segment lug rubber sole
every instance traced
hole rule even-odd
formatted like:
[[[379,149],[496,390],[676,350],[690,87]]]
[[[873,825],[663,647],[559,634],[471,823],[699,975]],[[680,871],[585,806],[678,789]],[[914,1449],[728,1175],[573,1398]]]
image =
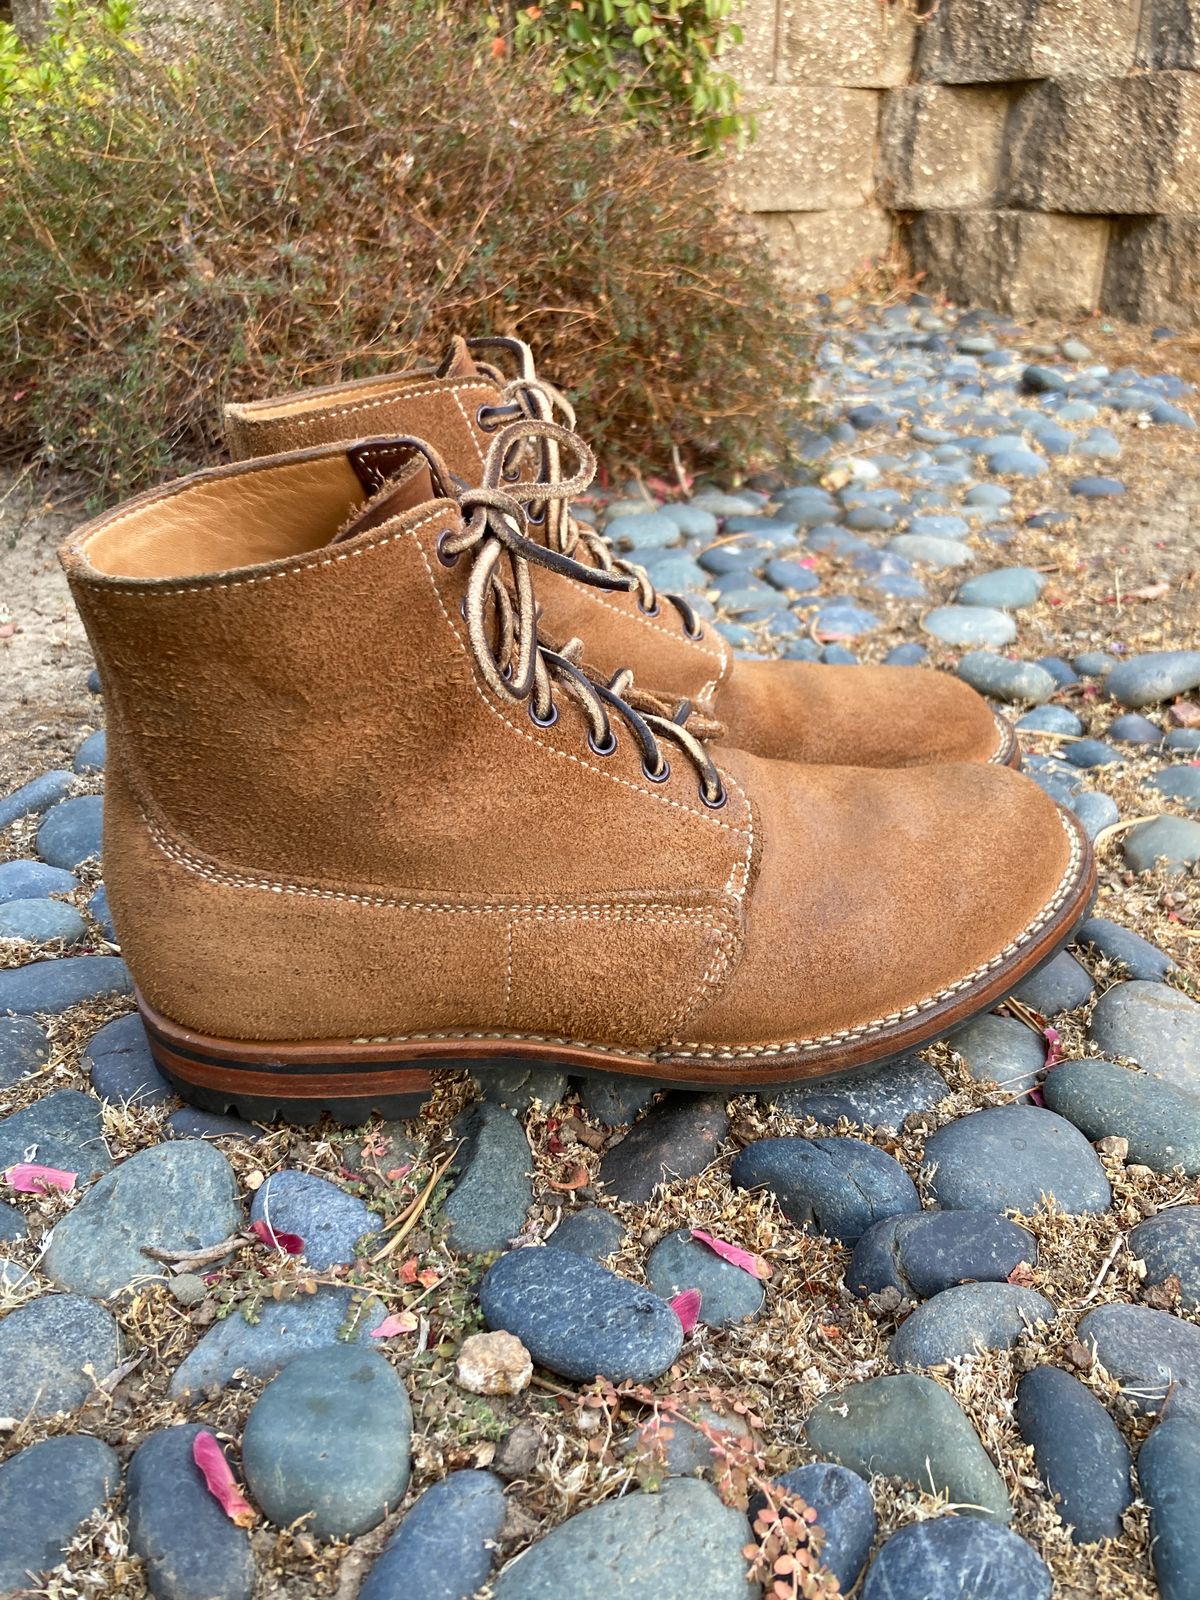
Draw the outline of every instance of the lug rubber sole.
[[[1095,869],[1090,850],[1081,835],[1081,865],[1051,917],[1010,955],[941,997],[870,1026],[800,1043],[747,1047],[686,1047],[644,1052],[553,1037],[536,1037],[479,1031],[418,1035],[392,1040],[371,1039],[273,1043],[225,1040],[185,1028],[156,1012],[139,993],[137,1001],[156,1064],[184,1099],[209,1111],[234,1112],[253,1121],[287,1120],[309,1125],[327,1114],[337,1122],[358,1123],[376,1113],[389,1118],[413,1118],[431,1093],[436,1070],[468,1070],[478,1075],[519,1061],[579,1074],[609,1073],[644,1079],[666,1088],[746,1092],[888,1061],[932,1042],[1003,999],[1021,981],[1054,957],[1088,913],[1094,895]]]

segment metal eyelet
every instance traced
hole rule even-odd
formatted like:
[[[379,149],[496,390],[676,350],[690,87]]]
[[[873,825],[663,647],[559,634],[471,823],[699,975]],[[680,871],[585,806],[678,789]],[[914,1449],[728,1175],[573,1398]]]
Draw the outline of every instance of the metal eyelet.
[[[528,706],[528,712],[530,719],[537,727],[545,729],[552,727],[558,721],[559,715],[558,706],[552,702],[549,716],[543,719],[537,713],[531,700]]]
[[[639,596],[637,604],[640,612],[648,618],[657,618],[660,613],[660,606],[657,597],[651,606],[646,607]]]
[[[483,431],[489,433],[496,431],[499,424],[495,422],[490,423],[484,420],[484,414],[493,412],[495,408],[484,404],[478,407],[476,414],[476,424]]]
[[[442,565],[449,568],[457,564],[460,557],[461,552],[455,552],[447,553],[444,547],[446,542],[452,535],[452,530],[447,529],[440,533],[437,540],[436,550],[437,558]]]
[[[704,630],[702,625],[697,621],[695,628],[685,625],[684,629],[685,635],[689,640],[698,641],[704,639]]]
[[[702,803],[709,809],[719,810],[726,804],[728,797],[725,787],[721,783],[717,799],[711,800],[707,797],[702,785],[699,792]]]
[[[593,736],[589,731],[588,740],[588,745],[593,754],[602,757],[610,756],[617,750],[617,737],[610,727],[606,744],[598,745],[595,741]]]
[[[526,513],[526,519],[529,524],[534,525],[538,525],[542,524],[546,521],[547,513],[544,503],[535,514],[534,508],[528,509]]]
[[[648,781],[658,784],[666,782],[671,773],[670,763],[663,757],[657,772],[651,770],[643,760],[642,767],[643,773]]]

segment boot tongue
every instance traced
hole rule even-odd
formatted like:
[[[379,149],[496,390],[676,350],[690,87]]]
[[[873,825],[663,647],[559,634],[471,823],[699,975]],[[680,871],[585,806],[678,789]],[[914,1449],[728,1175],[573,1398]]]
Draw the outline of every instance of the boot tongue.
[[[343,543],[377,527],[397,516],[440,498],[453,498],[449,474],[435,453],[415,441],[399,439],[371,441],[353,446],[346,451],[349,462],[369,498],[365,505],[351,515],[330,542]]]
[[[459,334],[452,337],[450,349],[446,357],[437,370],[437,377],[460,379],[476,378],[480,375],[480,371],[469,350],[465,338]]]

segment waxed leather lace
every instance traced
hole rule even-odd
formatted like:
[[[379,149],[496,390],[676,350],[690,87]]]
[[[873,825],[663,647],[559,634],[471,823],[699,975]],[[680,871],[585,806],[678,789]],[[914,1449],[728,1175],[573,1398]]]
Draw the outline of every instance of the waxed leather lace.
[[[605,683],[588,674],[581,663],[583,644],[574,638],[556,652],[538,642],[536,600],[531,569],[537,565],[599,589],[627,590],[626,573],[586,565],[528,535],[532,508],[545,514],[589,486],[596,462],[584,440],[551,420],[523,417],[498,430],[485,459],[480,485],[457,492],[464,520],[461,530],[442,533],[438,543],[438,559],[451,566],[464,554],[473,558],[462,607],[471,650],[483,679],[496,694],[513,703],[527,703],[532,721],[545,728],[557,721],[556,690],[569,694],[587,717],[589,747],[596,756],[612,755],[618,745],[612,719],[618,718],[637,740],[646,777],[663,783],[672,771],[660,743],[670,743],[692,763],[700,778],[700,798],[711,808],[725,803],[722,779],[702,740],[720,729],[699,717],[686,699],[669,711],[659,697],[635,689],[632,671],[623,668]],[[513,455],[533,444],[555,449],[553,474],[514,482],[504,477]],[[569,475],[564,469],[564,456],[577,466]]]
[[[479,424],[488,431],[520,416],[553,422],[557,415],[568,430],[575,430],[575,412],[564,394],[552,384],[537,375],[530,347],[519,340],[501,337],[480,337],[465,340],[479,370],[494,381],[504,394],[504,403],[480,407]],[[621,587],[636,594],[641,611],[652,618],[660,612],[660,595],[644,568],[617,555],[610,540],[601,532],[571,516],[568,500],[559,500],[547,505],[545,519],[548,545],[569,557],[581,546],[597,569],[609,574],[618,574],[627,580]],[[695,640],[702,636],[702,628],[693,607],[683,597],[663,591],[661,597],[679,613],[687,636]],[[550,439],[541,443],[538,475],[552,480],[562,471],[558,444]],[[502,351],[518,363],[517,377],[511,377],[498,365],[477,358],[491,351]],[[522,477],[517,451],[512,451],[502,474],[510,483]]]

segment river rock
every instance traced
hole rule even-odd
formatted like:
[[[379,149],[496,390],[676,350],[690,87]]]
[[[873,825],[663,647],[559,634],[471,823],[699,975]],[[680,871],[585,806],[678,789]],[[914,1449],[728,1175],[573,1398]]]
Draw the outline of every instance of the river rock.
[[[78,955],[42,960],[24,966],[0,970],[0,1011],[26,1016],[45,1014],[56,1015],[84,1001],[132,993],[132,980],[126,965],[119,957],[110,955]]]
[[[1094,950],[1107,959],[1120,964],[1134,980],[1161,981],[1176,969],[1176,963],[1156,946],[1131,930],[1105,918],[1088,918],[1078,929],[1074,937],[1077,945]]]
[[[1131,1455],[1119,1428],[1094,1393],[1074,1375],[1053,1366],[1039,1366],[1023,1375],[1017,1387],[1016,1417],[1023,1439],[1033,1447],[1038,1473],[1058,1502],[1059,1516],[1072,1530],[1072,1539],[1080,1544],[1120,1536],[1122,1514],[1132,1502]]]
[[[1172,1276],[1179,1279],[1181,1302],[1188,1309],[1200,1308],[1200,1205],[1172,1206],[1148,1218],[1132,1230],[1127,1241],[1131,1255],[1145,1263],[1147,1284],[1159,1284]]]
[[[1111,1203],[1111,1190],[1098,1156],[1083,1135],[1062,1117],[1040,1107],[1015,1105],[978,1110],[943,1126],[927,1142],[924,1154],[932,1191],[939,1206],[957,1210],[1004,1211],[1012,1208],[1030,1213],[1046,1198],[1053,1196],[1058,1208],[1069,1214],[1105,1211]]]
[[[1178,650],[1145,653],[1118,663],[1109,673],[1106,682],[1106,691],[1127,708],[1136,709],[1168,701],[1200,685],[1200,651]]]
[[[992,1082],[1011,1095],[1022,1095],[1035,1085],[1044,1067],[1046,1048],[1042,1038],[1015,1018],[985,1013],[975,1018],[949,1036],[948,1042],[963,1062],[972,1078],[980,1082]]]
[[[1200,1005],[1178,990],[1159,982],[1132,981],[1113,985],[1096,1004],[1090,1024],[1090,1038],[1105,1053],[1133,1061],[1155,1077],[1159,1077],[1189,1092],[1200,1092]]]
[[[1078,1339],[1092,1346],[1099,1361],[1123,1388],[1138,1410],[1152,1413],[1160,1409],[1172,1386],[1171,1415],[1182,1412],[1200,1418],[1200,1327],[1167,1312],[1129,1304],[1107,1304],[1088,1313],[1079,1324]]]
[[[1062,951],[1036,971],[1020,982],[1013,992],[1016,999],[1048,1019],[1076,1009],[1091,998],[1094,987],[1091,975],[1069,952]]]
[[[1007,1282],[964,1283],[941,1291],[911,1313],[891,1340],[888,1356],[896,1366],[933,1366],[972,1355],[978,1349],[1012,1349],[1031,1326],[1054,1321],[1055,1311],[1051,1303],[1035,1290]]]
[[[554,1248],[568,1251],[599,1262],[619,1249],[624,1237],[624,1226],[616,1216],[596,1206],[587,1206],[566,1214],[548,1241]]]
[[[666,1236],[652,1250],[647,1262],[647,1283],[655,1293],[668,1300],[685,1290],[696,1289],[702,1294],[699,1321],[708,1327],[719,1328],[756,1316],[764,1303],[763,1282],[742,1268],[724,1260],[706,1245],[694,1239],[690,1228],[682,1228]]]
[[[832,1074],[761,1092],[760,1101],[765,1105],[773,1105],[798,1118],[813,1117],[817,1122],[833,1126],[843,1117],[862,1126],[898,1132],[908,1115],[933,1108],[949,1095],[949,1087],[939,1071],[916,1055],[911,1055],[881,1066],[870,1066],[839,1074]]]
[[[860,1600],[956,1600],[1050,1600],[1053,1585],[1050,1571],[1026,1541],[1008,1529],[960,1515],[947,1515],[907,1525],[891,1536],[883,1546],[867,1574]]]
[[[207,1487],[204,1478],[193,1457],[194,1440],[203,1430],[199,1425],[175,1425],[153,1432],[138,1446],[130,1461],[127,1484],[130,1548],[145,1563],[147,1582],[155,1600],[250,1600],[255,1586],[255,1565],[248,1532],[231,1521]]]
[[[1123,846],[1125,858],[1132,870],[1139,873],[1159,869],[1176,875],[1185,871],[1200,860],[1200,823],[1172,815],[1163,815],[1141,823],[1126,835]]]
[[[72,873],[35,860],[20,858],[0,863],[0,904],[22,899],[72,893],[79,885],[78,880]]]
[[[810,1140],[785,1137],[760,1140],[745,1146],[734,1159],[730,1175],[735,1187],[750,1189],[766,1188],[776,1196],[785,1215],[799,1226],[851,1243],[882,1217],[921,1210],[916,1186],[892,1156],[870,1144],[850,1138],[829,1137]]]
[[[0,1172],[15,1164],[27,1161],[75,1173],[81,1185],[110,1170],[113,1164],[104,1140],[100,1103],[92,1097],[77,1090],[63,1089],[47,1095],[0,1121]]]
[[[159,1071],[151,1054],[145,1029],[137,1012],[111,1020],[95,1033],[85,1049],[82,1063],[95,1089],[104,1099],[132,1105],[155,1106],[166,1104],[175,1099],[175,1091]]]
[[[1128,1069],[1111,1062],[1091,1058],[1061,1063],[1048,1075],[1043,1089],[1047,1106],[1075,1124],[1092,1142],[1111,1136],[1122,1136],[1128,1141],[1128,1159],[1162,1173],[1179,1166],[1190,1176],[1200,1175],[1200,1094],[1192,1094],[1147,1073]]]
[[[162,1276],[165,1268],[144,1253],[147,1246],[181,1253],[202,1249],[226,1239],[243,1224],[233,1171],[219,1149],[197,1140],[159,1144],[138,1152],[96,1183],[54,1229],[42,1263],[47,1275],[70,1290],[104,1299],[143,1280]]]
[[[896,1476],[923,1488],[948,1493],[951,1501],[972,1515],[988,1516],[1003,1522],[1010,1520],[1011,1510],[1006,1489],[971,1424],[950,1394],[932,1379],[908,1373],[854,1382],[821,1398],[804,1427],[809,1445],[823,1457],[830,1457],[862,1475]]]
[[[1051,698],[1057,687],[1051,673],[1033,663],[1017,661],[986,651],[971,651],[958,662],[957,674],[981,693],[1008,702],[1040,705]]]
[[[64,870],[74,870],[85,861],[100,858],[103,803],[102,797],[89,795],[62,800],[45,813],[37,834],[38,855],[48,864]]]
[[[849,1594],[866,1563],[876,1533],[876,1517],[870,1487],[856,1472],[837,1464],[817,1462],[789,1471],[773,1482],[777,1500],[801,1513],[801,1505],[816,1512],[816,1525],[824,1536],[819,1556],[820,1567],[834,1574],[842,1594]],[[752,1525],[760,1508],[766,1504],[765,1495],[752,1495],[748,1511]]]
[[[1195,1600],[1197,1574],[1200,1569],[1200,1521],[1195,1514],[1200,1498],[1200,1422],[1182,1417],[1167,1417],[1154,1428],[1138,1455],[1138,1475],[1141,1494],[1150,1508],[1152,1558],[1161,1600]]]
[[[1002,1216],[972,1211],[931,1211],[885,1219],[868,1230],[857,1243],[846,1276],[847,1287],[862,1297],[892,1288],[911,1300],[926,1298],[958,1284],[970,1282],[1007,1283],[1011,1272],[1021,1263],[1035,1264],[1038,1246],[1032,1234]]]
[[[47,1038],[41,1027],[29,1017],[0,1017],[0,1089],[10,1088],[23,1078],[41,1070],[49,1061],[49,1047]]]
[[[676,1314],[662,1299],[588,1259],[551,1247],[518,1249],[501,1257],[487,1272],[480,1287],[480,1301],[487,1325],[517,1336],[540,1365],[572,1382],[589,1382],[599,1374],[613,1381],[651,1382],[670,1366],[682,1348],[682,1328]]]
[[[455,1126],[463,1141],[453,1163],[454,1185],[443,1208],[451,1247],[467,1254],[484,1254],[504,1249],[523,1230],[532,1195],[531,1171],[532,1159],[522,1126],[510,1112],[488,1101],[469,1109]]]
[[[724,1098],[674,1092],[664,1097],[605,1155],[599,1175],[611,1195],[622,1201],[647,1202],[658,1184],[696,1175],[713,1161],[729,1127]]]
[[[43,1295],[9,1312],[0,1322],[0,1417],[39,1418],[76,1410],[116,1366],[119,1358],[119,1338],[116,1324],[107,1311],[93,1301],[74,1295]]]
[[[507,1508],[501,1481],[491,1473],[479,1470],[459,1470],[432,1485],[412,1505],[375,1562],[358,1592],[357,1600],[466,1600],[488,1581]]]
[[[304,1242],[304,1257],[314,1270],[322,1272],[335,1265],[349,1265],[365,1252],[378,1229],[381,1220],[361,1200],[315,1174],[289,1170],[273,1173],[256,1191],[251,1207],[251,1222],[266,1221],[277,1232],[296,1233]]]
[[[79,1527],[109,1500],[120,1484],[120,1464],[115,1452],[99,1440],[88,1435],[66,1435],[47,1439],[16,1452],[0,1468],[0,1594],[27,1589],[32,1574],[35,1579],[59,1564]]]
[[[303,1517],[306,1530],[318,1538],[351,1538],[377,1525],[402,1500],[409,1477],[412,1412],[401,1378],[380,1354],[373,1351],[336,1347],[299,1356],[269,1383],[249,1414],[243,1437],[243,1461],[246,1480],[257,1504],[277,1527],[288,1527]]]

